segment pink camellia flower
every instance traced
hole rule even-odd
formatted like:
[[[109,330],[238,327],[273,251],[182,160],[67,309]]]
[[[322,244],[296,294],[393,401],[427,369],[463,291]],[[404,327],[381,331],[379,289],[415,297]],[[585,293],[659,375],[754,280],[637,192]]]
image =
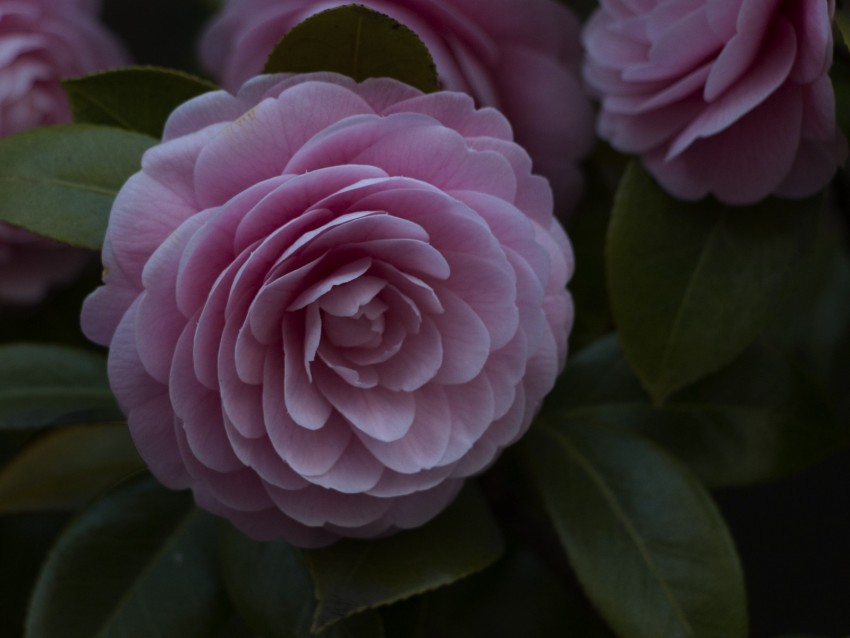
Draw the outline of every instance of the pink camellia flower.
[[[602,108],[597,131],[620,150],[641,155],[645,166],[668,191],[683,199],[696,200],[710,193],[728,204],[753,203],[771,194],[794,198],[808,196],[822,188],[847,157],[847,143],[836,127],[833,90],[827,72],[832,60],[831,18],[835,0],[649,0],[641,2],[603,0],[583,31],[587,52],[585,78],[602,96]]]
[[[110,346],[109,374],[139,451],[157,477],[170,488],[191,488],[199,505],[225,517],[256,539],[283,537],[300,546],[318,546],[346,537],[374,537],[425,523],[453,499],[465,478],[482,470],[523,433],[562,366],[573,312],[565,285],[572,271],[572,254],[565,235],[552,213],[552,195],[545,179],[532,174],[530,157],[512,141],[509,123],[494,109],[477,110],[467,94],[444,92],[427,95],[392,79],[373,79],[360,84],[335,73],[257,76],[234,96],[222,91],[205,94],[177,108],[167,123],[162,144],[145,153],[141,171],[127,182],[115,200],[104,246],[105,283],[85,303],[81,323],[90,339]]]
[[[570,10],[556,0],[364,0],[359,3],[393,18],[415,31],[433,54],[443,88],[472,94],[478,105],[499,108],[511,122],[516,141],[525,147],[533,159],[535,170],[550,179],[559,210],[569,211],[580,194],[582,180],[578,165],[593,143],[592,112],[579,78],[580,56],[579,23]],[[318,12],[350,3],[345,0],[230,0],[206,32],[201,43],[201,58],[207,68],[230,90],[235,90],[247,79],[260,72],[276,43],[294,26]]]
[[[69,122],[71,118],[70,108],[60,83],[61,79],[93,72],[125,63],[125,55],[116,40],[96,21],[96,4],[90,0],[0,0],[0,137],[45,125]],[[33,303],[42,299],[51,285],[71,281],[89,259],[89,253],[54,242],[0,223],[0,303]]]

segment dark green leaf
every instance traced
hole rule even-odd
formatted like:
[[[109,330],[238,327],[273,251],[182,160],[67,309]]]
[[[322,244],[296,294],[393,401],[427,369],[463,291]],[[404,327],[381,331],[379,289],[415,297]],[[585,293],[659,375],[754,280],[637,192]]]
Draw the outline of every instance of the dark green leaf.
[[[821,202],[819,197],[803,201],[770,200],[747,208],[724,207],[711,198],[698,203],[683,203],[669,197],[636,163],[625,174],[617,195],[608,238],[607,266],[612,308],[627,358],[654,400],[659,403],[675,391],[723,367],[754,342],[782,306],[794,282],[794,274],[806,258],[814,238]]]
[[[344,540],[328,548],[305,552],[316,587],[318,605],[313,629],[323,629],[360,611],[388,604],[447,585],[484,568],[497,559],[503,550],[503,538],[481,494],[471,483],[446,511],[423,527],[402,532],[389,538],[373,541]]]
[[[848,51],[844,63],[834,64],[830,72],[833,83],[836,105],[836,117],[839,128],[844,132],[845,136],[850,135],[850,51]],[[850,17],[846,20],[850,24]]]
[[[218,88],[210,82],[189,74],[178,71],[153,67],[132,67],[106,71],[62,82],[71,104],[75,122],[108,125],[145,134],[157,138],[161,137],[164,124],[170,113],[179,105],[193,97]]]
[[[765,345],[754,346],[727,368],[674,395],[661,407],[654,406],[629,368],[614,335],[584,350],[571,360],[550,400],[557,403],[560,418],[614,424],[634,429],[663,445],[688,464],[705,482],[714,487],[758,483],[776,479],[808,467],[847,442],[850,430],[829,411],[826,399],[818,387],[781,352]]]
[[[73,422],[90,422],[94,415],[108,419],[121,417],[110,389],[107,377],[105,358],[87,351],[54,345],[14,344],[0,346],[0,429],[19,428]]]
[[[387,16],[360,5],[346,5],[318,13],[296,26],[284,37],[271,54],[264,69],[266,73],[288,72],[301,73],[320,71],[332,71],[346,75],[359,82],[371,77],[389,77],[399,80],[426,92],[436,91],[439,87],[436,68],[428,50],[417,35],[407,27]]]
[[[84,248],[99,249],[104,236],[109,214],[115,195],[128,177],[139,170],[141,155],[157,141],[149,136],[110,127],[82,124],[71,124],[34,129],[0,140],[0,220],[62,242]]]
[[[125,484],[101,499],[78,517],[62,535],[47,559],[35,588],[27,618],[27,638],[150,638],[178,638],[208,638],[228,611],[225,595],[218,578],[215,554],[216,522],[213,517],[194,508],[189,493],[168,491],[147,476]]]
[[[137,453],[125,425],[93,425],[89,426],[73,426],[51,431],[39,438],[8,464],[0,469],[0,514],[25,511],[74,508],[82,506],[103,490],[133,473],[144,469],[144,465]]]
[[[282,540],[263,543],[251,540],[231,526],[225,525],[220,538],[219,553],[224,581],[231,600],[245,621],[264,638],[309,638],[316,606],[313,581],[301,552]],[[366,612],[348,619],[321,633],[322,638],[337,638],[354,637],[372,638],[383,636],[379,617],[373,612]]]
[[[850,48],[850,9],[844,6],[844,8],[837,10],[835,16],[835,21],[838,27],[839,32],[843,38],[846,47]]]
[[[818,246],[818,257],[810,271],[801,281],[791,307],[778,318],[767,337],[768,341],[790,354],[798,365],[815,379],[822,389],[824,397],[828,397],[834,407],[837,420],[850,423],[850,395],[847,391],[847,380],[850,376],[850,259],[843,245],[843,236],[840,228],[826,227],[825,231],[831,238]]]
[[[575,422],[556,427],[545,423],[533,429],[522,443],[529,466],[576,573],[590,599],[620,638],[744,638],[747,634],[746,602],[743,577],[734,546],[720,514],[698,480],[652,444],[624,430]]]
[[[422,598],[422,608],[417,610],[419,634],[410,632],[394,634],[436,636],[443,638],[468,638],[474,636],[485,636],[489,638],[516,638],[524,636],[574,636],[582,638],[609,638],[613,636],[573,583],[568,584],[539,557],[526,547],[511,552],[483,571],[448,587],[442,588]]]
[[[242,617],[255,631],[268,638],[291,638],[308,636],[315,605],[312,579],[299,551],[284,541],[262,543],[251,540],[231,526],[224,524],[220,538],[219,551],[222,576],[230,598]]]

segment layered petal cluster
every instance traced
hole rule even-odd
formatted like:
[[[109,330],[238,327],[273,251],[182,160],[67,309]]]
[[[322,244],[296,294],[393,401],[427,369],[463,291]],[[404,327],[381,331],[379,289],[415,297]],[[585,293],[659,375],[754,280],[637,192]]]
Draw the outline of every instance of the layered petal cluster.
[[[579,23],[570,10],[556,0],[364,0],[358,3],[390,16],[417,32],[434,57],[443,89],[469,93],[479,106],[492,106],[502,111],[511,122],[516,140],[532,155],[535,170],[550,179],[560,211],[569,211],[580,194],[582,180],[578,165],[593,144],[592,111],[579,79],[580,56]],[[262,69],[275,44],[296,24],[321,11],[350,3],[344,0],[229,0],[211,24],[201,42],[201,58],[208,70],[220,79],[224,87],[233,90]]]
[[[574,310],[565,286],[572,272],[572,254],[565,233],[552,214],[552,194],[545,179],[532,174],[530,157],[512,141],[509,123],[494,109],[477,110],[468,95],[447,92],[425,95],[395,80],[375,79],[359,84],[335,74],[257,76],[234,96],[219,90],[199,97],[176,109],[167,123],[163,143],[144,154],[142,170],[125,184],[114,204],[104,247],[105,283],[86,300],[81,323],[92,340],[109,345],[109,377],[140,453],[165,486],[192,489],[197,502],[259,539],[283,537],[301,546],[320,546],[341,537],[371,537],[422,524],[451,502],[465,478],[484,469],[525,430],[563,364]]]
[[[68,122],[71,118],[69,106],[59,80],[124,64],[125,56],[121,47],[96,19],[96,3],[88,0],[0,0],[0,138],[39,126]],[[0,303],[35,303],[43,298],[50,286],[73,279],[87,260],[85,252],[67,247],[0,223]]]
[[[693,201],[711,193],[730,205],[752,203],[770,195],[795,198],[811,195],[823,187],[847,158],[847,142],[836,126],[833,90],[827,72],[832,60],[831,19],[835,9],[834,0],[602,0],[583,31],[587,54],[584,77],[603,99],[597,132],[620,150],[641,155],[645,166],[671,194]]]

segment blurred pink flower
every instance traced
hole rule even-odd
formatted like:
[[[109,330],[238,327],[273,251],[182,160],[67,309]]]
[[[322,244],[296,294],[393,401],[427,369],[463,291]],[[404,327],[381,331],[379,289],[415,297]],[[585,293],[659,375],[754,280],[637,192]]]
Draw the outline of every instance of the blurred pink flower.
[[[118,43],[97,20],[93,12],[95,4],[86,0],[0,0],[0,137],[39,126],[67,122],[71,119],[68,103],[60,84],[62,79],[94,72],[126,63],[125,54]]]
[[[472,94],[478,106],[492,106],[501,110],[511,122],[516,141],[526,148],[533,159],[535,170],[550,179],[559,211],[570,211],[581,192],[582,177],[578,165],[593,144],[592,111],[579,79],[580,58],[579,23],[570,10],[556,0],[364,0],[358,3],[390,16],[416,31],[434,57],[443,88]],[[230,90],[236,90],[245,80],[260,72],[275,44],[296,24],[321,11],[347,4],[346,0],[229,0],[207,31],[201,42],[201,59],[209,70]]]
[[[68,122],[71,118],[70,108],[60,84],[61,79],[124,64],[125,56],[117,41],[98,23],[94,14],[96,3],[89,0],[0,0],[0,138],[39,126]],[[43,298],[50,286],[72,280],[88,260],[90,253],[53,242],[0,223],[0,302],[17,303],[34,303]]]
[[[85,303],[81,325],[92,340],[110,346],[109,376],[139,451],[159,480],[171,488],[191,488],[200,506],[226,517],[255,539],[282,537],[301,546],[321,546],[342,536],[371,537],[426,523],[453,499],[465,478],[481,471],[524,432],[563,365],[573,310],[565,285],[572,271],[572,255],[565,234],[553,216],[551,192],[545,180],[530,173],[530,157],[512,141],[508,123],[495,109],[476,110],[468,95],[443,92],[425,95],[395,80],[374,79],[358,84],[338,74],[254,77],[234,97],[222,91],[205,94],[179,107],[168,120],[162,144],[145,153],[141,171],[127,182],[115,201],[104,247],[105,283]]]
[[[847,142],[836,127],[833,90],[827,72],[832,60],[831,18],[834,12],[834,0],[649,0],[641,2],[602,0],[583,33],[587,51],[585,79],[602,96],[602,110],[598,123],[599,134],[622,152],[640,154],[645,166],[668,191],[683,199],[696,200],[710,193],[729,204],[753,203],[769,195],[797,198],[811,195],[824,187],[847,156]]]

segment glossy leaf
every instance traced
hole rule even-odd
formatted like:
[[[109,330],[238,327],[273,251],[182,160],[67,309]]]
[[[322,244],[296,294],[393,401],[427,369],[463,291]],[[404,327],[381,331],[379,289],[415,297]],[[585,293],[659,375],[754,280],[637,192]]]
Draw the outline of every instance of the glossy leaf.
[[[175,108],[189,99],[201,94],[219,88],[211,82],[180,71],[151,67],[131,67],[117,69],[66,80],[62,83],[71,105],[75,122],[107,125],[141,133],[157,138],[161,137],[166,119]]]
[[[265,73],[286,72],[301,73],[319,71],[333,71],[350,77],[359,82],[372,77],[390,77],[406,83],[426,92],[436,91],[439,87],[436,68],[428,49],[414,32],[394,19],[363,6],[351,4],[323,11],[309,18],[290,30],[272,52],[264,69]]]
[[[482,496],[473,485],[468,485],[457,499],[445,512],[423,527],[402,532],[389,538],[372,541],[345,540],[327,548],[305,552],[316,587],[318,605],[313,629],[321,630],[358,612],[388,604],[444,586],[483,569],[497,559],[503,551],[503,538]]]
[[[627,171],[618,190],[608,236],[607,253],[608,282],[614,316],[627,357],[655,402],[661,402],[673,392],[723,367],[747,348],[767,328],[793,286],[795,272],[805,260],[815,235],[821,202],[820,197],[802,201],[770,200],[747,208],[724,207],[711,198],[698,203],[684,203],[671,198],[635,163]]]
[[[253,541],[229,525],[224,525],[220,538],[219,553],[222,574],[229,596],[242,617],[252,628],[265,638],[307,638],[316,635],[326,638],[375,638],[383,635],[380,619],[374,612],[366,612],[350,618],[319,634],[311,634],[311,628],[316,606],[313,581],[301,552],[284,541],[266,542]]]
[[[698,480],[654,445],[624,430],[584,423],[574,422],[534,427],[522,444],[530,471],[536,477],[538,487],[575,572],[592,602],[620,638],[744,638],[747,634],[746,600],[742,572],[733,544],[721,516]]]
[[[0,140],[0,221],[22,227],[40,235],[83,248],[100,249],[114,197],[126,179],[139,170],[141,155],[157,141],[150,136],[110,127],[85,124],[70,124],[34,129]]]
[[[725,369],[670,397],[662,407],[654,406],[629,367],[614,335],[587,348],[573,357],[550,399],[549,409],[556,411],[560,418],[618,425],[635,430],[661,444],[687,463],[705,482],[714,487],[753,484],[774,480],[806,468],[845,444],[850,436],[850,429],[832,414],[819,387],[782,352],[765,345],[754,347]]]
[[[48,344],[13,344],[0,346],[0,428],[7,429],[44,426],[59,423],[90,422],[93,416],[105,419],[121,418],[108,383],[105,360],[102,356],[83,350]]]
[[[216,521],[213,517],[194,508],[190,494],[166,490],[147,476],[125,484],[98,501],[78,517],[61,536],[48,557],[36,585],[27,618],[26,638],[146,638],[153,636],[164,638],[207,638],[228,611],[225,594],[218,578],[215,556]]]
[[[145,467],[137,453],[124,424],[72,426],[51,431],[39,438],[0,470],[0,514],[16,512],[58,509],[72,509],[82,506],[103,490]]]

